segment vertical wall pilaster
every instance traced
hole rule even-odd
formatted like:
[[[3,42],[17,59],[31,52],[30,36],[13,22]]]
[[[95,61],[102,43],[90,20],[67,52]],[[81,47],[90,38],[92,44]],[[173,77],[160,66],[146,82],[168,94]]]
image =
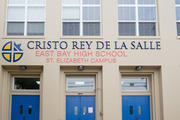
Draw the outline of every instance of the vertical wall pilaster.
[[[111,40],[116,40],[118,35],[118,0],[101,0],[102,4],[101,10],[102,10],[101,14],[102,18],[102,28],[103,28],[102,30],[103,36],[106,41],[110,40],[113,41]]]
[[[1,98],[0,105],[1,103],[0,108],[0,120],[2,119],[3,120],[10,120],[10,118],[9,118],[11,113],[10,112],[10,104],[9,106],[10,100],[9,102],[10,98],[9,92],[10,90],[10,83],[11,77],[9,73],[7,71],[3,70],[2,66],[0,66],[0,90],[1,88],[0,92]]]
[[[161,42],[163,50],[161,54],[164,55],[161,59],[165,59],[161,61],[163,65],[162,68],[162,76],[163,100],[163,104],[164,120],[175,120],[180,118],[180,114],[179,113],[180,109],[180,105],[179,103],[180,99],[179,88],[179,73],[180,75],[179,58],[180,54],[176,54],[176,51],[179,51],[180,40],[178,39],[177,38],[176,18],[176,13],[175,0],[158,0],[159,15],[160,21],[159,20],[160,28]]]
[[[0,39],[2,39],[4,35],[5,31],[5,24],[6,16],[5,18],[6,10],[6,0],[0,0],[0,4],[1,2],[0,7]]]
[[[180,89],[179,84],[180,76],[179,78],[180,70],[180,65],[176,64],[168,64],[163,66],[162,69],[162,80],[163,96],[163,105],[164,119],[162,120],[178,120],[180,117],[179,110],[180,112],[180,105],[179,100],[180,102],[180,95],[179,93]]]
[[[52,0],[46,0],[46,18],[45,31],[46,39],[49,40],[53,40],[60,39],[61,23],[61,0],[56,0],[52,2]]]
[[[121,98],[121,87],[120,78],[119,67],[117,65],[107,64],[103,66],[103,114],[103,120],[122,120],[122,115]]]
[[[2,120],[2,82],[3,78],[2,77],[3,75],[2,70],[2,66],[0,64],[0,120]]]
[[[43,90],[42,93],[41,99],[42,97],[42,104],[41,102],[42,108],[42,120],[60,120],[60,104],[59,106],[60,96],[59,98],[60,94],[58,93],[60,93],[59,89],[60,85],[59,78],[60,80],[60,67],[58,65],[54,64],[47,64],[49,65],[45,65],[43,71],[42,89]]]

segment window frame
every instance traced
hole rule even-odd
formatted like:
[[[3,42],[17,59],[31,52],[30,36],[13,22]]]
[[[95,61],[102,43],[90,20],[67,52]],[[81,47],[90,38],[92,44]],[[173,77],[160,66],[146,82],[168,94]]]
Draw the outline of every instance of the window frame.
[[[65,87],[66,93],[95,93],[96,89],[96,77],[93,75],[66,75],[65,80]],[[90,91],[84,90],[86,91],[82,90],[80,91],[72,90],[68,90],[67,86],[68,88],[68,83],[67,79],[68,77],[72,77],[75,78],[73,77],[82,78],[93,78],[94,80],[94,90]]]
[[[179,38],[180,34],[180,30],[179,32],[179,36],[178,33],[178,28],[177,23],[180,23],[180,20],[177,20],[177,8],[179,7],[180,9],[180,4],[176,4],[176,0],[174,0],[175,4],[176,17],[176,30],[177,34],[176,34]]]
[[[148,76],[144,76],[140,75],[134,76],[129,75],[129,77],[127,74],[126,76],[122,76],[121,81],[122,92],[148,92],[146,93],[150,92],[150,85],[151,81],[150,83],[150,77]],[[123,90],[122,82],[123,78],[147,78],[147,90]]]
[[[134,68],[134,66],[121,66],[119,67],[120,77],[120,82],[123,76],[141,76],[145,77],[145,76],[149,77],[150,89],[149,92],[123,92],[121,88],[121,96],[150,96],[150,100],[151,106],[150,108],[151,112],[151,119],[155,120],[162,119],[163,119],[162,114],[163,116],[162,103],[162,84],[161,71],[161,66],[153,66],[155,67],[149,66],[145,66],[143,70],[139,71],[136,71]],[[121,82],[120,83],[121,85]]]
[[[145,35],[140,35],[139,26],[140,23],[155,23],[155,28],[156,26],[155,31],[156,29],[155,34],[155,36],[153,36],[154,37],[158,36],[159,35],[158,26],[158,20],[157,5],[157,0],[155,0],[155,3],[153,4],[140,4],[139,5],[138,0],[133,0],[136,2],[133,4],[119,4],[119,0],[118,3],[118,7],[117,5],[118,9],[118,35],[119,37],[124,36],[124,35],[120,35],[119,32],[119,23],[123,22],[126,23],[135,23],[135,36],[138,37],[152,37],[152,36],[153,35],[149,36]],[[140,7],[144,7],[146,8],[151,7],[155,7],[155,11],[156,17],[155,15],[156,19],[154,21],[152,20],[139,20],[139,9]],[[119,8],[122,7],[135,7],[135,20],[119,20]],[[134,35],[129,35],[127,36],[132,37]],[[125,35],[126,36],[128,35]]]
[[[83,4],[83,0],[78,0],[81,2],[78,4],[63,4],[63,0],[62,0],[61,5],[61,36],[66,37],[88,37],[86,36],[94,37],[98,37],[102,35],[102,9],[101,7],[102,1],[100,0],[100,3],[96,5],[97,4]],[[100,17],[99,15],[100,19],[98,20],[83,20],[83,7],[99,7],[100,9]],[[79,7],[80,9],[80,20],[63,20],[63,9],[64,7],[68,7],[70,8],[75,7]],[[98,35],[84,35],[83,32],[83,23],[88,23],[86,22],[91,23],[93,22],[96,23],[98,22],[100,25],[100,34]],[[64,22],[71,23],[79,23],[79,35],[63,35],[63,24]]]
[[[28,0],[25,0],[25,3],[23,4],[9,4],[8,1],[10,0],[7,0],[6,7],[6,19],[5,28],[6,36],[37,36],[35,37],[40,36],[45,36],[45,32],[46,24],[45,26],[46,20],[46,0],[44,0],[44,4],[32,4],[28,3]],[[16,21],[18,20],[8,20],[8,8],[10,7],[18,7],[16,8],[23,7],[25,9],[24,20]],[[24,34],[22,35],[8,35],[7,26],[8,26],[8,22],[15,23],[24,23]],[[33,23],[44,23],[44,26],[43,35],[28,35],[27,31],[28,22]],[[44,8],[44,20],[28,20],[28,8],[35,8],[33,7],[38,8]]]
[[[13,75],[12,80],[11,90],[16,92],[17,91],[40,91],[41,87],[41,80],[40,76],[14,76]],[[39,89],[14,89],[15,85],[15,78],[39,78],[40,80],[40,82]]]

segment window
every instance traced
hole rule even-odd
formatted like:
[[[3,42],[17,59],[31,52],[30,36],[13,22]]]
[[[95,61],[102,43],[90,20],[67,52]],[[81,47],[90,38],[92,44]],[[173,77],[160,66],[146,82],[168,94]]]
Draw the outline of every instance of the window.
[[[43,36],[44,34],[45,13],[45,0],[8,0],[7,11],[7,35],[12,36]]]
[[[155,0],[118,0],[118,15],[119,27],[118,25],[119,31],[119,36],[156,36],[157,32],[156,23],[156,7]]]
[[[175,0],[176,6],[176,17],[177,31],[177,35],[180,36],[180,0]]]
[[[39,90],[40,88],[40,78],[36,77],[14,77],[13,82],[13,90]]]
[[[62,32],[63,36],[99,36],[100,34],[100,0],[63,0],[62,15],[62,25],[63,23]]]
[[[121,82],[122,84],[122,90],[125,91],[148,91],[149,87],[148,89],[148,82],[149,82],[147,77],[123,77]]]
[[[66,90],[69,91],[88,91],[93,92],[95,89],[95,79],[94,77],[80,76],[76,76],[70,77],[70,76],[66,78]]]

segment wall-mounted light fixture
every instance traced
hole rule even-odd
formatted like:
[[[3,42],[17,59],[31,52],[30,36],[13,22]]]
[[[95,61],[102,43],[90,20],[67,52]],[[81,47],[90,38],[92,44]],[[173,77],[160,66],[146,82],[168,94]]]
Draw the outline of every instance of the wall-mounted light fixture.
[[[136,65],[135,70],[139,71],[143,69],[143,66],[137,66]]]
[[[78,66],[77,65],[77,69],[80,71],[84,70],[86,68],[82,65]]]
[[[19,66],[20,70],[26,70],[27,68],[27,66],[21,65],[23,66]]]

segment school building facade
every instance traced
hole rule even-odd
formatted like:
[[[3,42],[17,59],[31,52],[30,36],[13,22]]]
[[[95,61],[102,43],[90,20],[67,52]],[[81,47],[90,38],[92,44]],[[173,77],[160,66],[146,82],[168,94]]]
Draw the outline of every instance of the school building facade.
[[[0,98],[0,120],[180,120],[180,86],[180,6],[180,0],[52,0],[0,0]]]

